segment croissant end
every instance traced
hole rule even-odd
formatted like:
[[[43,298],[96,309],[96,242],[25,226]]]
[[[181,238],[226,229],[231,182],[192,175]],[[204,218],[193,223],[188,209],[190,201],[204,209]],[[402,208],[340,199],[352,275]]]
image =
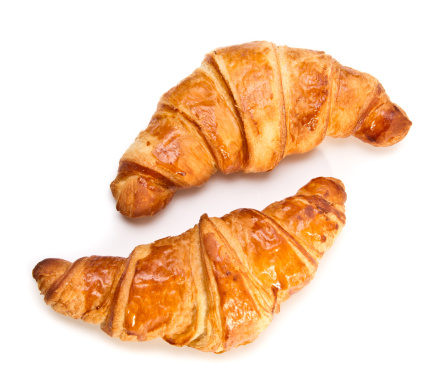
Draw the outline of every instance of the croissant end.
[[[116,208],[124,215],[130,217],[136,217],[152,215],[164,208],[172,199],[176,189],[172,187],[165,187],[158,184],[151,179],[136,175],[133,175],[125,179],[112,181],[111,188],[113,195],[117,202]]]
[[[354,134],[354,136],[366,143],[370,144],[377,147],[385,147],[390,146],[402,140],[407,134],[412,124],[403,109],[388,100],[383,104],[370,113],[361,126]]]
[[[319,177],[313,179],[306,185],[299,190],[299,195],[310,196],[319,196],[332,204],[343,205],[346,203],[347,195],[345,191],[345,187],[341,180],[331,177]]]
[[[42,295],[46,295],[46,294],[55,281],[61,277],[71,265],[72,263],[65,260],[53,258],[50,258],[43,260],[36,265],[32,272],[32,277],[37,281],[38,287]]]

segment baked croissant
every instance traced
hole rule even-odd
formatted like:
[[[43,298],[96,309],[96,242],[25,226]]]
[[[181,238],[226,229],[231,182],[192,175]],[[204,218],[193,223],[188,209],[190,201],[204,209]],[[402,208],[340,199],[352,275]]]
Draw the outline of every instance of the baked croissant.
[[[198,225],[180,235],[159,240],[151,244],[136,247],[128,258],[94,256],[82,258],[73,263],[60,259],[44,259],[32,271],[47,304],[59,313],[100,325],[108,335],[126,340],[144,341],[159,337],[174,345],[186,345],[200,350],[219,353],[253,341],[271,321],[273,314],[279,311],[280,304],[292,294],[303,287],[313,278],[322,255],[331,245],[345,223],[344,204],[347,197],[342,182],[333,178],[316,178],[300,189],[296,195],[270,205],[261,212],[251,209],[239,209],[219,218],[201,217]]]
[[[307,152],[322,142],[325,136],[338,137],[354,136],[375,146],[389,146],[399,141],[408,133],[411,123],[403,110],[390,101],[382,86],[374,77],[343,66],[323,52],[278,46],[268,42],[253,42],[218,49],[206,55],[201,67],[162,96],[155,112],[146,130],[142,131],[120,160],[118,175],[111,185],[113,195],[117,201],[117,209],[126,216],[135,217],[155,214],[169,202],[177,190],[201,185],[218,170],[226,174],[236,172],[259,172],[271,170],[287,155]]]

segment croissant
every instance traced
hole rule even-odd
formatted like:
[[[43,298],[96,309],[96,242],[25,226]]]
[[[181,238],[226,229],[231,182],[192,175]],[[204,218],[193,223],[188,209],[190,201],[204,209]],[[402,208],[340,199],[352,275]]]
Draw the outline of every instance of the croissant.
[[[333,178],[316,178],[300,189],[296,195],[270,205],[261,212],[251,209],[239,209],[217,219],[203,215],[197,225],[180,235],[159,240],[151,244],[136,247],[128,258],[91,256],[79,259],[73,263],[60,259],[45,259],[36,265],[33,274],[46,303],[59,313],[100,325],[103,331],[112,336],[127,340],[143,341],[161,337],[171,344],[181,346],[186,345],[203,351],[223,352],[240,345],[252,342],[271,321],[274,313],[278,313],[281,303],[292,294],[303,287],[314,277],[321,256],[331,245],[345,223],[344,204],[347,197],[342,182]]]
[[[177,190],[201,185],[217,170],[225,174],[242,171],[248,173],[272,170],[286,155],[308,152],[322,142],[325,136],[338,137],[354,136],[375,146],[390,146],[404,138],[412,124],[404,111],[390,101],[382,86],[373,76],[342,66],[325,52],[277,46],[268,42],[253,42],[218,49],[206,55],[200,67],[161,97],[157,109],[146,130],[142,131],[121,158],[117,177],[111,184],[111,190],[117,202],[117,209],[126,216],[135,217],[154,214],[166,206]]]

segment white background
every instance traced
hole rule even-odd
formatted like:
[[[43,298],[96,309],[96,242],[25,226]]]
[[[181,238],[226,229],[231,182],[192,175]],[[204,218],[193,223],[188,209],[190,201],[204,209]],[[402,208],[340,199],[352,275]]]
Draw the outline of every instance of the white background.
[[[198,1],[115,2],[43,1],[2,1],[0,6],[1,244],[1,351],[7,355],[1,360],[0,383],[54,384],[80,382],[90,384],[224,383],[375,384],[445,384],[445,254],[443,245],[445,225],[444,182],[444,24],[440,1],[401,2],[287,1]],[[125,343],[108,337],[95,326],[61,316],[45,305],[30,274],[35,264],[47,256],[70,260],[89,255],[127,256],[136,245],[183,232],[196,223],[203,212],[216,217],[243,206],[261,209],[272,202],[294,194],[304,183],[317,176],[334,176],[343,180],[348,194],[346,227],[324,258],[312,283],[281,306],[281,312],[255,342],[220,355],[171,346],[161,340],[142,343]],[[282,45],[326,51],[343,64],[376,76],[394,101],[404,109],[414,124],[407,138],[392,148],[376,149],[355,139],[327,139],[309,154],[288,157],[272,172],[255,175],[214,176],[204,187],[179,193],[167,208],[151,219],[127,220],[117,212],[108,186],[115,176],[120,156],[147,124],[161,95],[198,67],[205,53],[215,48],[255,40],[267,40]]]

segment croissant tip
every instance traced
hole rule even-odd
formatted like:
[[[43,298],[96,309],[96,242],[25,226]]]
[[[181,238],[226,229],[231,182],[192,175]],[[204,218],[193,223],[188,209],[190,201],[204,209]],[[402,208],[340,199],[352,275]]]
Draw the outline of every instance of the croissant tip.
[[[406,137],[411,127],[412,123],[403,109],[397,105],[388,100],[388,101],[372,112],[363,123],[359,130],[353,135],[364,142],[372,145],[376,147],[386,147],[391,146],[399,142]]]
[[[330,177],[319,177],[313,179],[307,184],[299,190],[298,194],[303,195],[318,195],[322,197],[328,201],[333,204],[337,204],[344,205],[346,201],[347,197],[344,185],[342,181],[336,178]]]
[[[67,261],[62,259],[53,258],[49,258],[41,261],[35,266],[32,272],[33,278],[37,281],[38,287],[41,292],[44,296],[50,287],[58,278],[64,274],[71,264],[71,263]]]
[[[125,179],[121,180],[117,179],[111,183],[111,188],[113,195],[117,201],[116,208],[122,215],[132,218],[154,215],[166,206],[173,197],[176,189],[169,187],[165,187],[158,184],[151,179],[137,175],[132,175]]]
[[[345,186],[343,182],[340,179],[332,177],[322,177],[322,178],[330,181],[338,185],[344,190],[345,190]]]
[[[38,279],[42,275],[49,275],[54,273],[69,266],[71,263],[65,260],[56,258],[47,258],[37,263],[32,272],[33,278]]]

